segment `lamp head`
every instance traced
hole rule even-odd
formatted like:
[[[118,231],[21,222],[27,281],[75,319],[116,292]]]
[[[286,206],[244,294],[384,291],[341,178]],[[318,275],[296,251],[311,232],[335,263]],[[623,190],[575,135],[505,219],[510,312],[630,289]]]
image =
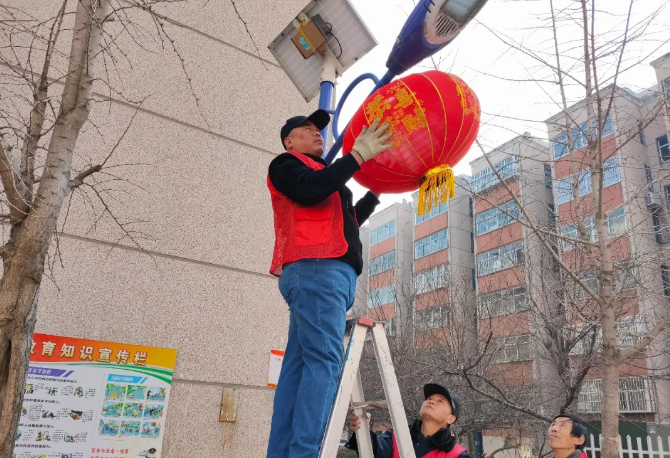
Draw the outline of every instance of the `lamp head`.
[[[478,13],[488,0],[421,0],[417,4],[402,29],[390,54],[386,66],[395,75],[401,74],[423,60],[438,52],[450,43]]]

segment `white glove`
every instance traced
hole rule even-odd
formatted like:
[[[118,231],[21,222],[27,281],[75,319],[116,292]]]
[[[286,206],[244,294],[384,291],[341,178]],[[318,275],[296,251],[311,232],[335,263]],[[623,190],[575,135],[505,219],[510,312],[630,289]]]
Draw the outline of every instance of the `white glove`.
[[[388,122],[378,127],[381,121],[380,119],[376,119],[370,126],[364,126],[361,132],[355,140],[352,151],[360,156],[363,162],[367,161],[379,154],[391,148],[394,144],[385,142],[393,136],[393,131],[386,132],[389,128]]]

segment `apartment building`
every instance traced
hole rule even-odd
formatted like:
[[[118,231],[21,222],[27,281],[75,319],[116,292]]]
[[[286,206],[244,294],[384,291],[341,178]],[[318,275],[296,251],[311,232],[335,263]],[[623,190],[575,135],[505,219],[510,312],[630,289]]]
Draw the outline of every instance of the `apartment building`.
[[[387,333],[391,335],[402,335],[409,325],[411,318],[411,277],[413,261],[412,255],[413,211],[411,205],[405,201],[396,203],[372,215],[368,220],[369,242],[367,296],[367,316],[386,322]]]
[[[354,304],[347,315],[351,317],[368,316],[368,303],[369,293],[368,289],[369,275],[369,259],[370,237],[370,230],[367,224],[359,228],[359,235],[362,245],[363,270],[361,274],[357,279],[356,292]]]
[[[538,224],[547,224],[552,210],[551,175],[548,144],[529,135],[516,137],[483,156],[471,162],[473,176],[471,186],[473,194],[474,254],[476,261],[476,286],[478,298],[480,336],[492,335],[491,345],[495,350],[490,369],[501,377],[501,382],[511,385],[528,385],[540,380],[543,368],[534,356],[538,351],[537,344],[533,341],[534,327],[531,304],[540,307],[544,306],[543,289],[547,287],[548,261],[538,240],[532,236],[530,229],[518,221],[522,217],[519,203]]]
[[[667,106],[660,95],[670,90],[670,57],[666,55],[653,63],[658,79],[658,87],[638,92],[625,88],[611,86],[600,92],[606,95],[614,93],[612,107],[600,130],[593,119],[588,119],[586,101],[581,101],[568,108],[567,116],[571,121],[570,131],[574,147],[574,159],[568,152],[565,113],[559,113],[546,121],[552,146],[551,152],[557,222],[563,235],[577,236],[576,214],[577,204],[573,191],[573,181],[576,172],[580,196],[579,205],[589,238],[596,240],[594,203],[590,170],[586,150],[587,142],[595,135],[601,135],[604,162],[603,181],[603,203],[608,234],[613,238],[612,251],[616,266],[614,287],[621,300],[618,322],[620,348],[632,347],[653,324],[661,308],[667,308],[667,298],[670,294],[670,280],[666,249],[670,240],[668,229],[670,198],[668,128]],[[624,364],[620,376],[620,408],[624,419],[637,421],[660,422],[670,420],[670,384],[657,376],[668,367],[668,352],[662,340],[637,358]],[[598,370],[592,370],[581,387],[577,408],[585,414],[596,416],[602,409],[602,382]],[[569,243],[560,243],[560,248],[564,262],[590,286],[597,288],[599,280],[591,269],[591,260]],[[582,296],[571,298],[576,302],[587,301],[583,289]],[[579,346],[574,352],[576,358],[584,350]],[[585,325],[575,318],[576,327]]]
[[[470,191],[470,176],[461,175],[456,177],[456,196],[445,203],[433,207],[428,214],[418,215],[418,191],[412,195],[414,212],[413,225],[413,278],[413,329],[416,345],[422,347],[439,345],[447,341],[452,322],[457,321],[462,328],[464,320],[474,327],[476,310],[471,307],[474,302],[474,281],[472,217],[472,197]]]

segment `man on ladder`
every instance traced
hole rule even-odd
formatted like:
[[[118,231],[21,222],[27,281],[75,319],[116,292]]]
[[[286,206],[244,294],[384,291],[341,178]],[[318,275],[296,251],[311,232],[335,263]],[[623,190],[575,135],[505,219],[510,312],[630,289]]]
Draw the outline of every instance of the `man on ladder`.
[[[364,128],[356,139],[352,152],[328,165],[321,157],[325,145],[320,132],[329,124],[330,116],[326,111],[318,110],[309,116],[297,116],[289,119],[281,130],[281,140],[286,152],[276,157],[270,164],[267,183],[271,195],[274,214],[275,244],[270,273],[279,277],[279,288],[289,307],[290,317],[286,351],[275,395],[267,458],[317,458],[333,401],[343,360],[346,312],[354,303],[357,276],[361,274],[363,263],[359,227],[372,213],[379,202],[376,195],[369,192],[354,206],[351,191],[345,186],[363,162],[390,148],[388,125],[379,126],[379,121],[373,122],[369,129]]]
[[[410,433],[416,458],[470,458],[469,453],[457,443],[449,427],[458,419],[460,411],[460,401],[452,392],[437,384],[426,384],[424,388],[425,400],[419,412],[419,417],[410,428]],[[397,443],[393,429],[378,436],[371,430],[372,447],[374,458],[395,458],[399,456]],[[355,432],[361,428],[361,419],[350,411],[349,420],[351,430]],[[358,452],[357,435],[352,435],[351,439],[345,446]]]

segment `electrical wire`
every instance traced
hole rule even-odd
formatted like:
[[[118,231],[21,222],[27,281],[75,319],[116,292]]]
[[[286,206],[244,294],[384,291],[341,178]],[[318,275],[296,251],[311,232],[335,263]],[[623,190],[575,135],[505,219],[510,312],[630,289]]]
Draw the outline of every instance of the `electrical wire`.
[[[339,40],[332,31],[333,30],[333,26],[332,24],[328,22],[324,22],[325,27],[326,25],[326,30],[324,30],[325,34],[328,35],[333,38],[337,42],[340,49],[339,53],[336,57],[336,59],[338,59],[342,56],[343,52],[343,49],[341,44]]]

